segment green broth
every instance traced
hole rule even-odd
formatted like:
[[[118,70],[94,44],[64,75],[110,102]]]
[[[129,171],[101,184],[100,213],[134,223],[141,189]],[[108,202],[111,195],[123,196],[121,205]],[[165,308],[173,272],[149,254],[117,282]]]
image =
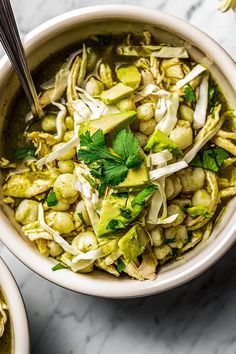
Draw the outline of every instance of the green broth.
[[[9,317],[9,313],[7,312],[8,319],[6,324],[3,336],[0,339],[0,353],[3,354],[12,354],[13,350],[13,341],[12,328],[11,321]],[[0,301],[6,302],[1,291],[1,288],[0,291]]]

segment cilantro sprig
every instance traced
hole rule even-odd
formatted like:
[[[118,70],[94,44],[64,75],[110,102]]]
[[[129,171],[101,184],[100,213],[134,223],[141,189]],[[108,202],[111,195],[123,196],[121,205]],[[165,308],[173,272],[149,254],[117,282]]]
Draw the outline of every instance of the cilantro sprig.
[[[35,158],[35,149],[29,148],[20,148],[15,150],[15,158],[18,160],[23,160],[27,158]]]
[[[48,195],[46,201],[47,201],[47,205],[50,207],[52,206],[56,206],[58,204],[58,200],[54,191],[51,190]]]
[[[196,95],[191,85],[189,84],[187,84],[184,89],[184,95],[186,102],[193,103],[197,102],[196,101]]]
[[[136,168],[140,166],[143,160],[140,154],[139,140],[129,131],[124,129],[117,133],[112,142],[112,150],[108,147],[102,130],[97,130],[92,136],[89,131],[88,131],[80,136],[80,148],[78,152],[78,159],[82,161],[89,166],[90,170],[92,176],[100,180],[103,184],[107,184],[111,186],[115,186],[122,182],[126,178],[129,169]]]
[[[117,271],[120,273],[123,272],[124,268],[125,270],[125,265],[123,261],[120,259],[118,259],[116,269],[117,267]]]
[[[207,149],[203,150],[198,153],[190,163],[190,166],[195,167],[202,167],[205,169],[210,170],[214,172],[218,172],[224,161],[226,159],[230,156],[229,153],[222,148],[216,147],[210,147]]]

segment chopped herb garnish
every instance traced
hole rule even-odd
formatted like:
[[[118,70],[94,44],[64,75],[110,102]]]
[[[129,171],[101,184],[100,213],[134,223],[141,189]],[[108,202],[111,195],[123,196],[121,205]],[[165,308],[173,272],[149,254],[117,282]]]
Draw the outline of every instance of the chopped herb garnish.
[[[99,192],[99,198],[101,198],[104,194],[106,189],[106,185],[103,183],[98,183],[92,178],[88,175],[86,175],[82,173],[82,175],[90,184],[93,188]]]
[[[56,264],[56,265],[52,267],[52,271],[55,271],[68,268],[69,267],[60,263]]]
[[[131,219],[132,217],[132,210],[128,208],[120,208],[120,210],[121,216],[125,218],[126,219]]]
[[[54,191],[50,191],[47,197],[47,204],[49,207],[54,206],[55,206],[59,203],[58,202],[56,195]]]
[[[83,225],[87,227],[87,224],[84,219],[82,212],[78,213],[77,214],[81,221]]]
[[[224,161],[226,159],[230,156],[229,153],[222,148],[216,147],[211,147],[209,148],[199,152],[190,163],[189,165],[195,167],[202,167],[205,169],[212,170],[210,171],[218,172]]]
[[[153,193],[153,192],[157,190],[158,187],[154,185],[150,185],[144,189],[133,199],[131,203],[132,207],[133,207],[138,204],[139,205],[144,205],[148,197],[150,197]]]
[[[31,157],[35,158],[35,150],[30,148],[22,148],[20,149],[16,149],[15,152],[15,158],[18,160],[23,160],[29,157]]]
[[[175,243],[176,241],[176,239],[174,238],[170,239],[166,239],[165,241],[165,244]]]
[[[197,102],[196,101],[196,95],[191,85],[189,84],[187,84],[184,89],[184,95],[186,102],[193,103]]]
[[[139,140],[129,131],[123,129],[116,135],[112,142],[112,146],[113,152],[111,152],[106,144],[105,137],[102,131],[98,130],[91,136],[89,130],[80,136],[80,149],[78,152],[78,158],[90,167],[92,176],[101,180],[103,184],[107,184],[111,186],[115,186],[122,182],[126,178],[129,169],[139,167],[143,160],[140,155]]]
[[[97,184],[95,180],[88,175],[82,173],[82,175],[90,184],[94,189],[99,190],[99,185],[98,182]]]
[[[215,85],[211,86],[210,85],[208,92],[208,101],[211,106],[213,104],[213,100],[217,89],[217,86]]]
[[[188,231],[187,236],[188,234],[188,242],[191,242],[193,237],[193,232],[192,231]]]
[[[128,192],[119,192],[117,193],[112,193],[113,198],[114,197],[123,198],[128,198],[128,194],[129,196]]]
[[[116,219],[111,219],[108,223],[106,227],[106,229],[107,229],[111,230],[116,231],[120,230],[124,228],[124,225],[120,220]]]
[[[118,259],[116,268],[119,273],[120,273],[125,269],[125,265],[123,261],[120,259]]]

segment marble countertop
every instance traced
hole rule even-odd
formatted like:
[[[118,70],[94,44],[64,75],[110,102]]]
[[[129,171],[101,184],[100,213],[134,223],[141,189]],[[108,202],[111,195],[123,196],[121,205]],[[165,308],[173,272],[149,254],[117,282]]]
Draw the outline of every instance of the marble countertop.
[[[236,319],[235,315],[236,301],[236,248],[231,249],[224,258],[202,276],[178,288],[159,295],[148,298],[133,300],[107,300],[76,294],[56,286],[36,275],[22,264],[0,244],[1,255],[12,271],[22,291],[28,313],[33,354],[127,354],[131,353],[142,354],[154,353],[163,354],[222,354],[236,354]],[[204,30],[218,42],[236,59],[236,22],[234,13],[220,14],[216,9],[218,0],[126,0],[122,1],[92,0],[11,0],[22,36],[41,23],[61,13],[83,6],[113,3],[126,3],[140,5],[154,9],[162,10],[185,19]],[[0,56],[4,53],[0,47]]]

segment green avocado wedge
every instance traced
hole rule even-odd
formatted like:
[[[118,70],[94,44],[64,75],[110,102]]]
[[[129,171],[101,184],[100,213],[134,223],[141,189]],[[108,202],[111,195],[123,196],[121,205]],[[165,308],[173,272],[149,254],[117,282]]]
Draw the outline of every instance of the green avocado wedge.
[[[140,213],[144,208],[149,197],[153,194],[157,187],[153,185],[150,185],[141,191],[136,193],[132,192],[128,193],[129,192],[114,193],[104,199],[102,206],[97,232],[97,237],[107,237],[123,230],[132,222],[137,218]]]
[[[127,112],[122,112],[113,114],[105,115],[100,118],[86,122],[81,123],[79,133],[79,135],[83,134],[87,131],[89,131],[93,133],[100,129],[105,134],[106,134],[120,130],[127,127],[128,125],[132,124],[136,117],[136,112],[134,111],[125,111]]]
[[[135,90],[129,86],[127,86],[122,83],[119,83],[107,90],[105,90],[101,93],[100,97],[103,102],[108,105],[117,103],[119,101],[124,98],[126,98],[130,96],[133,92]]]
[[[139,87],[141,80],[141,74],[135,65],[130,65],[128,66],[122,66],[117,69],[116,74],[119,80],[124,84],[133,88],[133,89],[137,89]]]
[[[183,154],[181,150],[177,144],[175,142],[168,138],[168,136],[158,129],[154,131],[154,132],[150,137],[144,149],[146,151],[151,150],[151,151],[156,153],[157,152],[163,151],[164,149],[168,149],[173,155],[177,157],[181,157]]]
[[[148,241],[148,238],[146,233],[140,224],[136,224],[123,236],[122,236],[118,243],[119,248],[120,248],[125,259],[128,263],[133,261],[140,255],[144,252]]]

